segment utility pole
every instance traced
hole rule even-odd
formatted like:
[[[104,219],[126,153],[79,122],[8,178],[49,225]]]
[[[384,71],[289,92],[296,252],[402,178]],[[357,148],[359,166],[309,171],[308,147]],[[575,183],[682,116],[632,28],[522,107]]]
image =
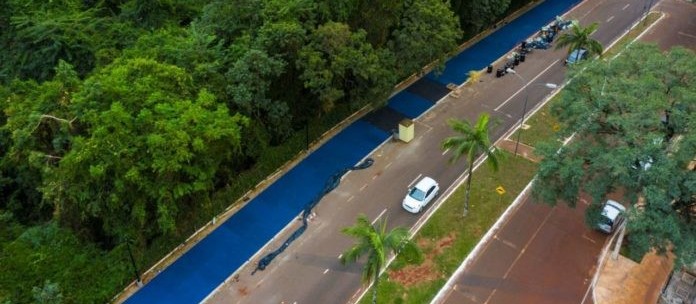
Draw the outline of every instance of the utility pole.
[[[133,256],[130,245],[130,240],[126,240],[126,243],[127,249],[130,259],[133,269],[136,280],[136,285],[139,286],[143,286],[142,281]]]

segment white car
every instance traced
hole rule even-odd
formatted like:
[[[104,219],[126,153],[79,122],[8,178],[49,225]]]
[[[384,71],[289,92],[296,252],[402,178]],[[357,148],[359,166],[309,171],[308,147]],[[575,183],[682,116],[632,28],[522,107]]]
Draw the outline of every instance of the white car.
[[[429,177],[423,177],[414,187],[410,188],[407,194],[402,203],[404,209],[411,213],[419,213],[439,192],[439,186],[437,182],[433,179]]]
[[[603,232],[611,234],[615,229],[619,227],[623,220],[623,215],[625,212],[626,208],[618,202],[611,200],[607,200],[603,207],[602,212],[602,216],[598,224],[597,228]]]

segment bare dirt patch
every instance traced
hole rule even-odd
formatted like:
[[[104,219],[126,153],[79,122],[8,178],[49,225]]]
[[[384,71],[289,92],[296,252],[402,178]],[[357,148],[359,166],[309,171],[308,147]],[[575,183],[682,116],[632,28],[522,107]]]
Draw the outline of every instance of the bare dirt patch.
[[[433,261],[435,257],[442,253],[444,249],[451,246],[455,239],[455,233],[450,233],[450,234],[434,242],[427,239],[420,239],[417,241],[419,248],[424,248],[425,254],[424,261],[419,265],[410,265],[398,270],[393,270],[389,272],[389,279],[407,287],[420,283],[432,281],[439,278],[442,274],[437,270]]]

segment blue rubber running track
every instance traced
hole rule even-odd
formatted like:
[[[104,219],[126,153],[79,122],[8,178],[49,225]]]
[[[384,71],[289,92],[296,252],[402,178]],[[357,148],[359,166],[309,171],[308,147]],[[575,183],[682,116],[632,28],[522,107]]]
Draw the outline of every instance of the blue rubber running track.
[[[305,205],[321,192],[327,179],[337,171],[354,165],[390,136],[389,130],[380,129],[366,120],[362,119],[353,123],[311,154],[232,216],[128,299],[125,303],[196,303],[201,301],[220,284],[255,254],[267,242],[299,214]],[[450,83],[459,84],[465,81],[468,71],[481,69],[500,57],[554,18],[571,8],[579,0],[547,0],[536,7],[448,61],[443,73],[439,75],[431,73],[426,76],[436,84],[444,86]],[[413,90],[406,89],[390,99],[387,106],[408,118],[415,118],[434,105],[436,97],[443,94],[420,96]],[[446,90],[432,90],[440,93]]]

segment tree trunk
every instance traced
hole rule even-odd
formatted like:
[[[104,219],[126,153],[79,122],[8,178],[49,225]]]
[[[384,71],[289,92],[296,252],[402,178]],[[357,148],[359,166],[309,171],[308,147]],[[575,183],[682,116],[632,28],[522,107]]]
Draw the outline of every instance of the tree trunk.
[[[374,281],[373,290],[372,302],[373,304],[377,304],[377,294],[378,290],[379,272],[379,267],[377,272],[376,272]]]
[[[473,163],[469,163],[469,172],[467,180],[467,186],[465,196],[464,208],[463,215],[465,218],[468,214],[469,208],[469,200],[471,184],[472,177],[473,171]]]

